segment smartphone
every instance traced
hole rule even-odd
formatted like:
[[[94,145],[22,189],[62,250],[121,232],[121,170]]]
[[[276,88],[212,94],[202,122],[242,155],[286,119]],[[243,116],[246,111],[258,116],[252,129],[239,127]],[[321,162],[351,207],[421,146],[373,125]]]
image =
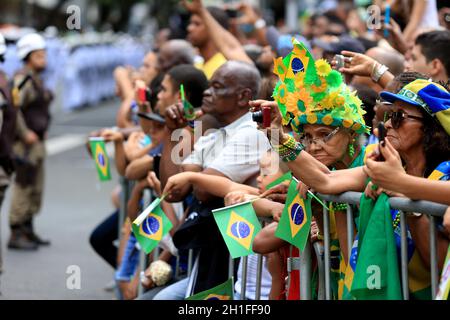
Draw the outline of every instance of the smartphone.
[[[338,55],[338,54],[334,56],[334,60],[336,61],[336,65],[335,66],[336,70],[340,70],[339,69],[344,67],[345,65],[345,57],[342,55]]]
[[[383,145],[384,146],[385,141],[386,131],[385,127],[384,122],[379,122],[378,127],[378,133],[379,145]],[[379,154],[377,160],[378,161],[384,161],[384,157],[382,155],[380,150],[379,149]]]
[[[238,15],[238,11],[235,9],[229,8],[225,10],[227,15],[228,15],[229,18],[236,18]]]
[[[386,25],[390,23],[390,6],[388,3],[385,8],[384,20],[384,24]],[[389,29],[388,31],[385,27],[384,32],[384,36],[386,39],[389,35]]]

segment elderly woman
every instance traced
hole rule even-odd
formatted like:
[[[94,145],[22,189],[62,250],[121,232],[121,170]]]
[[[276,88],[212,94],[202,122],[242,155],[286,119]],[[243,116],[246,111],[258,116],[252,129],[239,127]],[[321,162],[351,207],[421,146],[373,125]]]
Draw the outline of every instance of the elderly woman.
[[[406,173],[410,175],[421,177],[430,177],[436,167],[450,158],[450,117],[448,110],[450,95],[447,89],[440,85],[426,80],[418,79],[405,86],[396,94],[384,92],[380,93],[382,98],[393,103],[385,126],[387,130],[387,139],[398,152],[404,164]],[[364,191],[368,177],[363,167],[346,170],[331,171],[307,152],[303,151],[304,145],[283,134],[276,148],[295,176],[319,192],[330,194],[336,194],[351,190],[356,191]],[[428,229],[429,221],[427,217],[422,215],[413,214],[408,216],[408,227],[415,245],[420,257],[419,263],[429,268],[429,244]],[[268,131],[269,136],[279,133],[283,118],[282,113],[276,103],[256,101],[252,105],[257,108],[271,108],[271,125]],[[442,267],[449,242],[439,234],[438,239],[438,266]]]
[[[322,59],[315,61],[309,51],[300,43],[294,41],[294,49],[286,58],[277,60],[275,64],[275,72],[280,78],[273,95],[283,114],[282,125],[289,124],[296,133],[301,135],[300,140],[309,154],[330,170],[340,170],[362,166],[366,150],[360,146],[360,135],[368,132],[363,116],[365,112],[362,108],[362,104],[358,97],[347,88],[340,73],[331,69],[330,65]],[[332,225],[332,256],[333,288],[334,296],[341,298],[343,293],[343,282],[338,280],[343,280],[348,259],[347,242],[346,204],[333,204],[331,217]],[[271,224],[255,238],[254,250],[263,253],[269,252],[284,246],[285,242],[274,236],[275,227]],[[304,184],[300,184],[299,192],[304,196],[308,187]],[[316,218],[320,230],[322,226],[320,213]],[[313,208],[314,212],[321,212],[319,207],[318,211]],[[314,187],[303,180],[309,186]]]

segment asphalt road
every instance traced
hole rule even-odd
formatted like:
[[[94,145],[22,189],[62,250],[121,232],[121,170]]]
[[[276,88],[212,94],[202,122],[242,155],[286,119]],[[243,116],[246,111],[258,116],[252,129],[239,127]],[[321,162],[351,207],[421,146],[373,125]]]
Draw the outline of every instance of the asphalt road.
[[[50,247],[41,247],[38,251],[32,252],[13,251],[6,248],[10,233],[8,225],[8,212],[10,204],[10,189],[1,211],[1,247],[3,258],[3,272],[0,276],[0,299],[113,299],[113,293],[104,291],[105,285],[113,279],[113,270],[96,255],[89,245],[89,236],[94,227],[114,210],[109,197],[118,179],[117,174],[113,171],[113,181],[98,183],[94,163],[81,144],[88,132],[101,127],[114,125],[115,114],[118,107],[117,101],[109,101],[95,107],[68,114],[55,115],[50,131],[48,145],[50,154],[46,161],[45,184],[43,207],[35,221],[37,233],[53,242]],[[79,272],[79,289],[73,276]]]

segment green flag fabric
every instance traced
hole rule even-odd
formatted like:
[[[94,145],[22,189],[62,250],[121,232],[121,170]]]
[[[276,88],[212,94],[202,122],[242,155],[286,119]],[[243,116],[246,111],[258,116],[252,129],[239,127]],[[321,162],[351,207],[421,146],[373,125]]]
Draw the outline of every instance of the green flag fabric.
[[[223,283],[211,289],[198,293],[187,298],[184,300],[232,300],[234,299],[233,292],[234,294],[233,286],[234,282],[232,277],[230,279]]]
[[[382,193],[375,202],[363,194],[361,198],[360,214],[360,226],[361,228],[359,236],[359,251],[351,289],[351,293],[356,299],[365,300],[398,300],[402,299],[400,283],[400,278],[396,247],[388,197],[385,193]],[[361,226],[361,220],[365,224]]]
[[[162,199],[158,198],[150,204],[132,223],[132,230],[136,238],[143,249],[148,255],[158,244],[165,235],[170,231],[173,226],[171,222],[167,217],[161,208],[160,204]]]
[[[255,235],[261,230],[261,226],[256,215],[251,202],[249,201],[235,205],[214,210],[212,210],[215,220],[223,237],[232,258],[247,256],[253,253],[252,246]]]
[[[184,117],[188,120],[193,121],[191,120],[195,120],[195,109],[186,98],[185,95],[184,86],[182,83],[180,86],[180,93],[183,106],[184,113]]]
[[[109,159],[107,155],[105,146],[105,142],[103,138],[90,138],[89,141],[91,152],[93,156],[95,161],[96,167],[100,181],[106,181],[111,180],[110,168],[110,164]]]
[[[309,236],[311,224],[311,197],[308,193],[307,199],[302,199],[299,194],[297,188],[297,182],[293,178],[289,186],[285,205],[277,228],[275,232],[275,236],[288,242],[297,247],[301,251],[303,251]]]
[[[274,181],[267,185],[266,189],[269,189],[282,183],[286,181],[288,181],[292,179],[292,173],[289,171]]]

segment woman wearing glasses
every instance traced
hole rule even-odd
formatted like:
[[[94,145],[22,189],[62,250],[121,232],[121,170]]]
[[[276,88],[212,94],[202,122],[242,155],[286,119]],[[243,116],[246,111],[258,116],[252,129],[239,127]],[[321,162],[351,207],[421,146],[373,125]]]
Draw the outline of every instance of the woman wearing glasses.
[[[403,162],[406,173],[413,176],[428,178],[443,163],[450,160],[450,115],[449,108],[450,94],[447,89],[440,85],[423,79],[418,79],[406,85],[396,94],[385,92],[380,93],[382,98],[392,103],[386,124],[386,138],[399,154]],[[291,140],[288,136],[282,135],[278,149],[295,176],[319,192],[329,194],[337,194],[347,191],[363,191],[366,186],[367,176],[365,167],[359,167],[346,170],[331,171],[307,152],[301,151],[305,148],[301,143]],[[427,217],[423,215],[408,215],[408,226],[423,265],[429,270],[430,264],[428,226],[429,222]],[[271,115],[272,123],[269,131],[278,132],[283,118],[276,103],[258,101],[253,103],[254,107],[271,108]],[[442,267],[449,242],[438,233],[438,266]],[[439,176],[441,180],[447,178],[450,173],[444,173]],[[283,156],[285,151],[287,156]]]

